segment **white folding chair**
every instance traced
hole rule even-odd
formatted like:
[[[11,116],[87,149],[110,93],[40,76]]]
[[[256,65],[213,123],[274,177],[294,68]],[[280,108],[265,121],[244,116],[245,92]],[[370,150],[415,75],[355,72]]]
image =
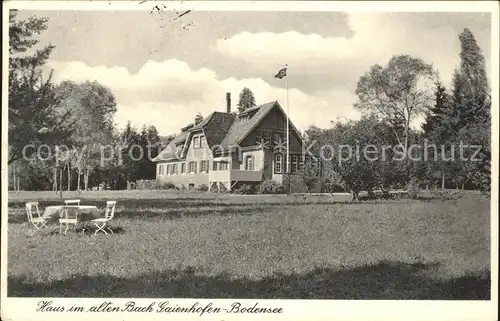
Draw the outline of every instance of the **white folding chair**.
[[[30,202],[25,204],[26,212],[28,217],[28,221],[32,224],[33,224],[36,229],[39,229],[45,227],[47,223],[45,218],[41,216],[39,211],[38,202]],[[35,208],[37,217],[33,215],[33,207]]]
[[[80,199],[74,199],[70,200],[66,200],[64,201],[65,205],[69,205],[73,204],[80,205]]]
[[[91,222],[97,227],[97,229],[94,234],[94,235],[101,231],[105,233],[107,235],[106,229],[112,233],[113,234],[114,233],[111,228],[110,229],[108,223],[114,216],[115,209],[116,203],[116,201],[107,201],[106,204],[105,213],[105,217],[92,220]]]
[[[64,206],[61,208],[62,214],[62,218],[59,219],[60,227],[60,235],[62,232],[62,228],[65,224],[66,228],[64,232],[65,236],[70,226],[73,225],[75,226],[75,232],[78,224],[78,216],[79,212],[78,208],[68,206]]]

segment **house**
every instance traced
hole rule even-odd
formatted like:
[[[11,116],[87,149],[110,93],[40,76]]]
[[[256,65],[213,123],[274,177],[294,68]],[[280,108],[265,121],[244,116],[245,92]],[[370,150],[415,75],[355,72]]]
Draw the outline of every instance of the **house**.
[[[170,182],[180,187],[191,189],[206,185],[210,191],[219,192],[229,192],[236,187],[242,184],[258,184],[267,179],[272,179],[282,184],[286,173],[286,114],[277,101],[270,102],[251,108],[239,113],[231,112],[231,100],[230,93],[226,94],[226,112],[213,112],[208,116],[184,127],[169,144],[153,161],[157,163],[157,180],[161,182]],[[296,176],[301,170],[305,161],[313,160],[318,165],[317,158],[304,154],[305,142],[290,120],[290,153],[291,175]]]

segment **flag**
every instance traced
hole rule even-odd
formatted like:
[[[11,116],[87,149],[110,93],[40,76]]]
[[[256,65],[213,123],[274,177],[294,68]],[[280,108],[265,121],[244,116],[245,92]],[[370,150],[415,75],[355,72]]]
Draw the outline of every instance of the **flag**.
[[[287,67],[283,67],[285,68],[280,69],[276,75],[273,77],[280,79],[281,79],[286,76],[287,76]]]

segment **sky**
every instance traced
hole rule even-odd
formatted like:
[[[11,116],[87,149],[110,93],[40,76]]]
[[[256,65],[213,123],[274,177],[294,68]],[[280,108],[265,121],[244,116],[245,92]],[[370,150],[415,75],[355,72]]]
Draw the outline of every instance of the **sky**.
[[[248,87],[253,91],[257,104],[276,100],[287,110],[286,79],[278,79],[273,76],[284,64],[288,64],[288,106],[291,119],[301,131],[312,125],[328,127],[332,121],[360,118],[360,113],[353,108],[357,80],[375,64],[385,65],[393,55],[408,54],[422,59],[432,65],[446,85],[450,83],[453,70],[459,66],[460,43],[457,36],[467,27],[471,30],[484,53],[488,69],[490,65],[491,17],[489,13],[423,13],[417,12],[395,13],[262,11],[258,12],[221,11],[217,12],[193,11],[174,21],[175,13],[171,11],[153,12],[147,11],[24,11],[18,17],[23,18],[32,15],[48,17],[48,29],[38,37],[42,45],[50,43],[56,46],[48,65],[54,69],[56,82],[71,80],[78,82],[96,80],[110,89],[117,99],[116,125],[121,128],[129,121],[137,128],[147,125],[155,125],[161,135],[175,134],[182,127],[192,121],[197,113],[207,116],[214,111],[225,111],[225,92],[231,92],[234,111],[241,88]]]

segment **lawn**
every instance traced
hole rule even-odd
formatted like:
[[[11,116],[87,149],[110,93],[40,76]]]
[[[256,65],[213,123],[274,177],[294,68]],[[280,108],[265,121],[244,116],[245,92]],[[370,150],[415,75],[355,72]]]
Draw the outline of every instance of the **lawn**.
[[[97,205],[102,209],[107,199],[117,199],[117,212],[112,224],[115,234],[95,236],[71,233],[65,236],[52,232],[52,227],[36,233],[30,228],[22,211],[23,203],[30,200],[38,200],[42,207],[63,203],[53,192],[9,193],[8,256],[8,296],[57,297],[173,297],[359,299],[490,299],[490,201],[477,194],[467,193],[454,200],[427,199],[413,200],[367,201],[354,204],[349,202],[349,196],[251,196],[217,195],[206,193],[157,191],[151,192],[124,191],[120,192],[87,192],[79,196],[83,204]],[[63,198],[76,197],[65,192]]]

